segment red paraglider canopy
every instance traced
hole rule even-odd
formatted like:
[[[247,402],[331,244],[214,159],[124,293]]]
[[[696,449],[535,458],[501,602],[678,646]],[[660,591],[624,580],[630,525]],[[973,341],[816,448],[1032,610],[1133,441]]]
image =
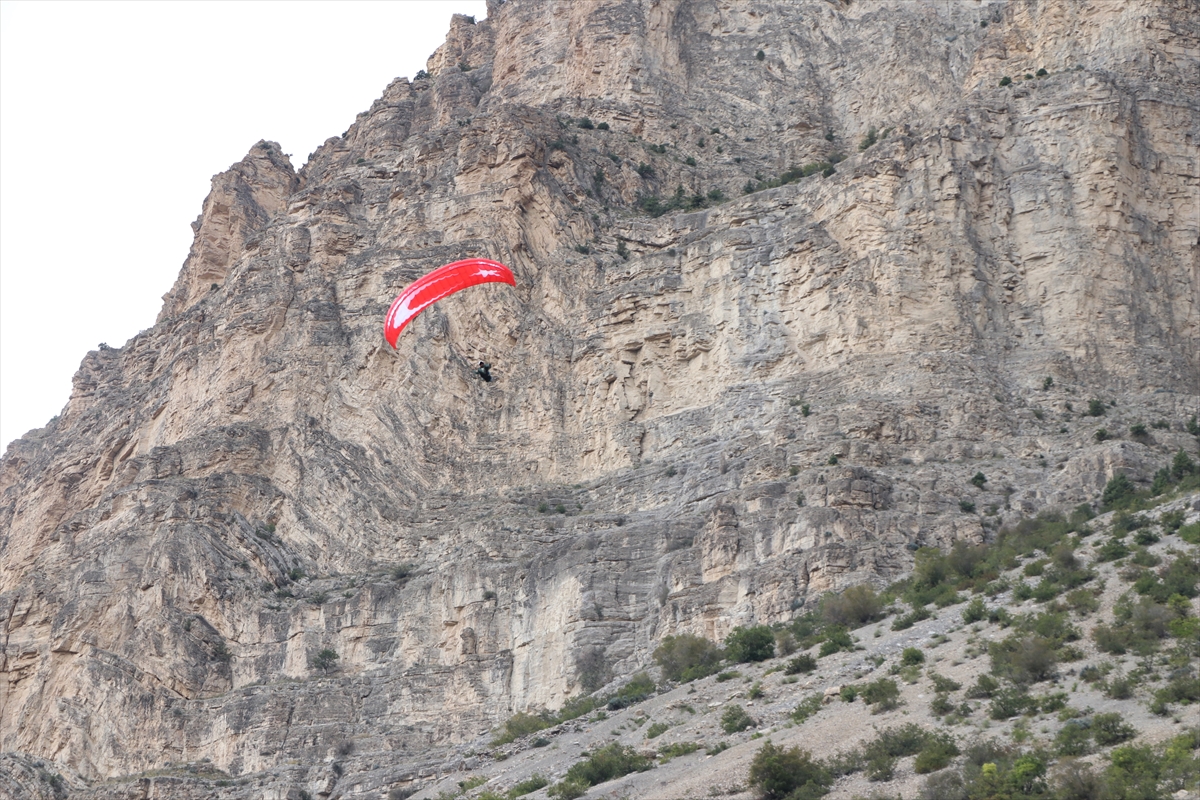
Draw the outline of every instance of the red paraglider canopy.
[[[391,306],[385,319],[384,336],[392,348],[396,348],[399,335],[407,324],[428,306],[460,290],[484,283],[499,282],[515,286],[515,280],[511,271],[501,263],[485,259],[473,258],[447,264],[432,271],[413,282],[400,293]]]

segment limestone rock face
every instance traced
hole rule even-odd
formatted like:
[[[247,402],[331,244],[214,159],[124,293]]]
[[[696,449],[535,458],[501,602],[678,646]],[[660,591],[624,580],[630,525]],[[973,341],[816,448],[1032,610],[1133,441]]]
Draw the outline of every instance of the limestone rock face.
[[[195,238],[188,257],[174,287],[164,298],[164,305],[159,317],[160,322],[194,304],[205,292],[220,287],[232,262],[250,247],[255,235],[285,209],[287,198],[298,188],[298,180],[288,158],[276,144],[260,141],[243,160],[212,180],[213,186],[200,216],[193,224]]]
[[[212,183],[189,255],[153,329],[84,358],[64,414],[10,446],[0,466],[0,746],[90,782],[189,764],[257,780],[224,788],[222,796],[377,796],[442,770],[465,745],[517,710],[556,706],[581,690],[584,664],[619,677],[647,665],[662,636],[688,631],[719,639],[737,625],[785,621],[825,590],[896,577],[912,566],[911,547],[979,540],[1023,515],[1092,501],[1118,471],[1144,482],[1180,447],[1196,447],[1182,427],[1198,398],[1197,139],[1200,134],[1200,23],[1187,3],[1001,4],[583,0],[571,3],[493,2],[487,21],[458,17],[421,78],[395,80],[343,136],[329,139],[298,172],[266,141]],[[466,291],[422,313],[392,351],[381,337],[383,314],[399,289],[429,268],[474,255],[509,263],[519,284]],[[494,364],[490,385],[470,374],[479,358]],[[1168,422],[1135,440],[1131,423]],[[323,649],[339,655],[327,670],[312,665]],[[1081,417],[1096,398],[1104,417]]]

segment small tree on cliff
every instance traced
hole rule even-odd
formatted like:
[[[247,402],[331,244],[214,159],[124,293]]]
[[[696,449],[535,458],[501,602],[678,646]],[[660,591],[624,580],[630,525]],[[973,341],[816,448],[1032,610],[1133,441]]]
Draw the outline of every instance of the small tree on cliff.
[[[327,674],[329,670],[335,667],[339,657],[337,652],[330,648],[326,648],[310,658],[309,663],[310,668],[316,669],[320,669],[323,673]]]

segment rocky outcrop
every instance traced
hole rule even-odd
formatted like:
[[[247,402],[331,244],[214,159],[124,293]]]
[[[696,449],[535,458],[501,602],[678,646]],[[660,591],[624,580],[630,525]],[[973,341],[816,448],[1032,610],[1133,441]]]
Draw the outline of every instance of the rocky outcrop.
[[[329,139],[297,173],[269,142],[213,181],[189,256],[154,328],[84,359],[64,415],[12,445],[0,465],[0,745],[93,780],[203,761],[234,779],[257,773],[275,791],[302,779],[315,790],[359,797],[440,768],[451,744],[471,741],[515,710],[558,705],[581,689],[584,661],[621,676],[647,664],[660,637],[685,630],[721,638],[737,624],[785,621],[822,591],[903,574],[913,547],[979,539],[1024,514],[1091,501],[1117,470],[1143,482],[1180,446],[1196,446],[1182,425],[1197,404],[1196,165],[1179,132],[1198,128],[1197,23],[1182,1],[1065,11],[1034,4],[687,3],[602,0],[564,4],[509,0],[481,21],[458,16],[424,76],[394,81],[342,136]],[[380,335],[383,312],[401,286],[435,265],[475,254],[510,263],[519,283],[465,292],[421,314],[392,352]],[[395,766],[352,789],[325,765],[348,743]],[[498,380],[482,385],[469,371],[483,357]],[[1128,437],[1130,424],[1162,421],[1147,438]],[[311,665],[324,648],[339,654],[327,671]],[[1102,401],[1103,418],[1081,417],[1092,399]],[[1119,441],[1096,442],[1101,425]]]
[[[205,292],[218,289],[224,280],[232,262],[253,246],[255,236],[285,209],[288,197],[298,188],[299,183],[288,158],[274,142],[259,141],[241,162],[213,178],[211,191],[205,202],[201,215],[192,225],[195,235],[192,247],[174,287],[164,298],[164,305],[157,320],[161,323],[194,304]]]

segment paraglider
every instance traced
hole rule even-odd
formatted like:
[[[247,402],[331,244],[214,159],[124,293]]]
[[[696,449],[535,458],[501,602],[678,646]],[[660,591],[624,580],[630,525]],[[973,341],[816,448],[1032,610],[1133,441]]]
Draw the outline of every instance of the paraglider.
[[[515,286],[514,276],[506,266],[498,262],[480,258],[473,258],[447,264],[430,272],[413,282],[400,293],[392,304],[385,319],[384,336],[394,350],[397,346],[398,339],[405,326],[423,310],[434,303],[458,291],[484,283],[497,282]],[[490,381],[490,374],[481,361],[481,370],[475,371],[486,381]]]

